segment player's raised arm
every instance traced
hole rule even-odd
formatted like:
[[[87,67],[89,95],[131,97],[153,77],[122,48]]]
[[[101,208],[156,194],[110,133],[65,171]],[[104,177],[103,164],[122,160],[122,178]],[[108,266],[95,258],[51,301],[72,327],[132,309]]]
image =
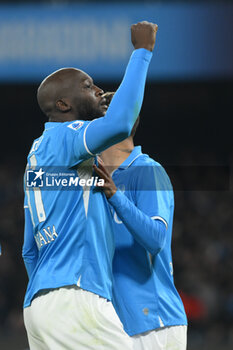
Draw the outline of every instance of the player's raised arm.
[[[95,154],[128,137],[136,119],[140,111],[143,99],[145,85],[148,67],[152,56],[152,52],[154,48],[158,25],[144,21],[131,26],[131,39],[135,50],[132,54],[125,73],[122,83],[116,92],[105,116],[95,120],[87,126],[84,137],[87,149],[91,154]]]
[[[53,141],[56,145],[56,157],[58,162],[64,163],[69,166],[73,166],[117,143],[128,137],[141,108],[143,97],[148,67],[151,59],[156,37],[157,25],[149,22],[141,22],[131,26],[131,37],[133,45],[135,49],[130,58],[123,80],[107,110],[106,100],[103,96],[103,90],[94,84],[93,80],[87,73],[75,68],[62,68],[54,72],[44,79],[40,85],[37,92],[37,98],[39,106],[48,119],[51,124],[46,124],[45,130],[52,130],[51,133]],[[91,122],[90,123],[90,119],[95,119]],[[46,136],[42,142],[45,142]]]

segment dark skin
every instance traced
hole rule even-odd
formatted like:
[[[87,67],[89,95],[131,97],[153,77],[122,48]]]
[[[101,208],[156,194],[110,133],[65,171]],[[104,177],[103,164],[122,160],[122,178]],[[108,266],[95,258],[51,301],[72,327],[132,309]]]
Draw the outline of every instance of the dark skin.
[[[104,184],[103,186],[99,186],[103,191],[105,194],[107,199],[111,198],[115,193],[116,193],[117,189],[113,180],[110,174],[105,166],[103,161],[98,157],[98,167],[94,164],[93,166],[94,170],[99,177],[104,180]]]
[[[94,84],[92,78],[83,71],[73,68],[63,68],[48,76],[41,84],[38,89],[37,96],[38,103],[41,109],[48,118],[50,122],[64,122],[76,120],[78,119],[85,120],[97,118],[102,116],[106,113],[107,107],[105,98],[102,96],[104,91],[95,85]],[[131,26],[131,40],[135,49],[144,48],[150,51],[153,51],[158,25],[144,21]]]
[[[37,98],[39,105],[42,110],[48,117],[50,122],[63,122],[72,121],[77,119],[86,120],[89,118],[97,118],[103,116],[107,110],[106,101],[102,95],[105,92],[94,84],[92,78],[84,72],[80,70],[72,68],[65,68],[55,72],[44,80],[38,89]]]

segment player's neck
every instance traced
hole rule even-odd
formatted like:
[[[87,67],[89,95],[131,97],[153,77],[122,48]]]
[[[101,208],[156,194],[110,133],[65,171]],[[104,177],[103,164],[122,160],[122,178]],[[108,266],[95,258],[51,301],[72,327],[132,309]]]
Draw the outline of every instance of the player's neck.
[[[108,168],[109,172],[111,172],[116,169],[127,159],[134,148],[134,145],[132,137],[130,137],[125,140],[109,148],[102,152],[100,156],[104,163]]]
[[[54,112],[48,116],[48,121],[51,122],[69,122],[74,121],[80,119],[81,119],[78,113],[69,112],[67,113]]]

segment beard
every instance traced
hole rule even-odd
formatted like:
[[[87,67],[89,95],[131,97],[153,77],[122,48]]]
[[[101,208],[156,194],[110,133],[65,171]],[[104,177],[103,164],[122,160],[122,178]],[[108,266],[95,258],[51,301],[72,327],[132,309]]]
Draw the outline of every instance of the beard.
[[[81,104],[81,106],[79,106],[78,111],[79,119],[84,120],[91,120],[102,117],[105,115],[107,110],[103,105],[99,104],[91,104],[87,102]]]
[[[102,107],[104,106],[100,106],[100,108],[99,108],[94,111],[93,112],[93,119],[95,118],[99,118],[104,116],[105,115],[107,110]]]

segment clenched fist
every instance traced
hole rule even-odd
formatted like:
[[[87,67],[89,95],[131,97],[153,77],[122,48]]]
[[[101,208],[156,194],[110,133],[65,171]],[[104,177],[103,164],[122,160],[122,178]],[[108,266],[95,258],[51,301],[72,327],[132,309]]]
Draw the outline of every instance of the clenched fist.
[[[131,25],[131,40],[133,45],[135,49],[144,48],[150,51],[153,51],[155,43],[156,35],[158,28],[157,24],[152,23],[145,21],[139,23]]]

